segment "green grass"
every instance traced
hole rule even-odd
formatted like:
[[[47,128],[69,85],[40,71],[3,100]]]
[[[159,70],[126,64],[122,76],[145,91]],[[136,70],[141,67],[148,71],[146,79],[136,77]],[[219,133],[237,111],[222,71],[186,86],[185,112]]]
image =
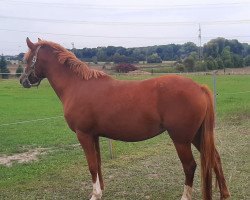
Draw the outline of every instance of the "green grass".
[[[87,199],[92,190],[91,180],[86,162],[80,147],[73,145],[78,143],[74,134],[68,128],[63,118],[7,126],[3,124],[27,120],[58,116],[62,116],[62,106],[47,81],[43,81],[38,90],[34,88],[29,90],[21,88],[16,80],[0,81],[0,126],[0,151],[0,155],[17,153],[40,147],[47,148],[46,154],[40,155],[38,161],[22,164],[15,163],[10,167],[0,165],[0,199]],[[108,143],[106,139],[101,139],[101,144],[103,163],[103,170],[106,187],[103,198],[108,200],[119,199],[180,199],[182,193],[184,176],[182,168],[170,138],[165,133],[150,140],[137,143],[114,142],[114,147],[116,158],[109,160]],[[217,76],[217,114],[218,118],[217,129],[217,143],[222,159],[225,174],[233,199],[247,199],[249,184],[249,150],[248,146],[250,125],[250,93],[230,94],[250,90],[250,76],[233,76]],[[199,166],[194,181],[195,187],[193,199],[201,199],[199,171]],[[212,88],[212,76],[192,76],[191,78],[198,82],[207,84]],[[120,79],[143,79],[153,77],[149,76],[116,76]],[[194,150],[197,163],[199,164],[199,154]],[[215,199],[218,199],[218,192],[214,192]]]
[[[145,68],[142,70],[148,72],[153,73],[151,72],[156,73],[177,73],[180,71],[177,71],[174,67],[170,66],[166,66],[162,67],[157,67],[149,68]]]

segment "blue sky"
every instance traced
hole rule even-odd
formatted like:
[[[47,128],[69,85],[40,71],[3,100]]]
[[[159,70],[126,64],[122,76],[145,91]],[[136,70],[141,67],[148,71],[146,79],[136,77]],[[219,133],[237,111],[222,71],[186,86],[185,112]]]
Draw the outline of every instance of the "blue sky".
[[[200,22],[202,33],[202,42],[203,44],[215,37],[235,38],[242,42],[246,42],[250,43],[250,0],[231,0],[227,1],[223,0],[174,0],[170,1],[164,0],[111,0],[107,1],[87,0],[50,0],[45,1],[39,0],[0,0],[0,53],[12,55],[27,51],[25,40],[28,35],[35,42],[38,37],[59,43],[67,48],[71,48],[73,43],[76,48],[107,46],[111,45],[116,46],[133,47],[155,45],[174,43],[184,43],[190,40],[198,45],[198,27]]]

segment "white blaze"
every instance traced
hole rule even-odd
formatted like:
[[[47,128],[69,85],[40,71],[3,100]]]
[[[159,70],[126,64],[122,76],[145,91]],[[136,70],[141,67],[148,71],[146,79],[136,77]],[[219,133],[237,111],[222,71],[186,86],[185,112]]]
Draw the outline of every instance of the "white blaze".
[[[181,200],[191,200],[192,192],[192,187],[188,186],[189,185],[184,185],[184,190]]]
[[[92,196],[90,200],[100,200],[102,196],[102,191],[100,186],[99,177],[97,173],[97,178],[95,183],[93,183],[93,192]]]

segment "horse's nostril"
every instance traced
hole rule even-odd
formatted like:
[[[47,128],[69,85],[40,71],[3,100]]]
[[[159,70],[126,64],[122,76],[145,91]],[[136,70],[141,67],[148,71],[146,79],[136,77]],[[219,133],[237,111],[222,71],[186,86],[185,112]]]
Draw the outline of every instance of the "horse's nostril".
[[[20,84],[25,88],[31,88],[31,85],[29,81],[27,80],[29,79],[20,79]]]

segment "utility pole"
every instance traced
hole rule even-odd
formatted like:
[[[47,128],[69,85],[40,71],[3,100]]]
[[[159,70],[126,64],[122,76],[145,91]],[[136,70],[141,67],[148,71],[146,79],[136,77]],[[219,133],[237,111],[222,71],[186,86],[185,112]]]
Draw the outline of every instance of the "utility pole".
[[[74,46],[74,42],[72,42],[71,45],[72,45],[72,49],[76,48]]]
[[[71,42],[72,48],[71,53],[72,51],[75,55],[75,49],[74,42]]]
[[[199,44],[199,60],[200,62],[202,57],[202,53],[201,40],[201,27],[199,22],[199,32],[198,36]]]

